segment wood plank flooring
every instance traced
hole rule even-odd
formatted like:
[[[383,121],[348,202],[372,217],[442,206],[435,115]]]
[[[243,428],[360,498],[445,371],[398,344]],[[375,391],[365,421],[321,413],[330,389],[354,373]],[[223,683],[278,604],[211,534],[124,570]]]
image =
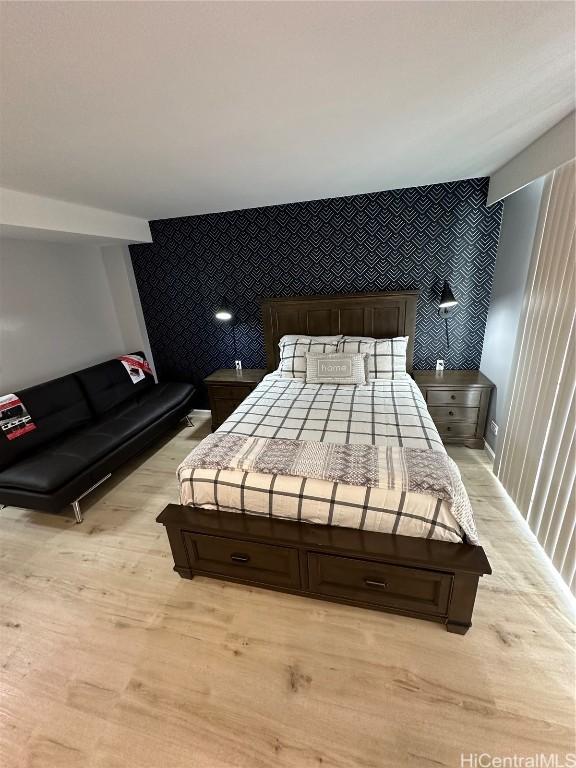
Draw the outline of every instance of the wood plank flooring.
[[[396,768],[418,766],[460,766],[460,754],[520,755],[574,750],[574,630],[571,604],[557,584],[530,535],[510,507],[482,451],[453,448],[476,512],[479,530],[495,574],[481,580],[473,629],[464,637],[447,633],[440,625],[199,578],[190,583],[175,575],[164,530],[154,519],[167,502],[178,500],[174,468],[209,427],[201,416],[196,430],[185,427],[117,474],[84,502],[85,523],[75,526],[70,512],[57,516],[9,508],[0,512],[0,696],[0,764],[4,768],[289,768]]]

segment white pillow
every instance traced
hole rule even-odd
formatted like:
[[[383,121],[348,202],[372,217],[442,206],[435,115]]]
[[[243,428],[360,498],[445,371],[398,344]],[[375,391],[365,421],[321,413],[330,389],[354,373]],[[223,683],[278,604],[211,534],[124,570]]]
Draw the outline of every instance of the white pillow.
[[[330,353],[326,354],[306,353],[306,383],[325,383],[359,385],[366,385],[366,353]]]
[[[356,353],[360,352],[368,354],[368,380],[381,379],[393,379],[404,378],[408,376],[406,369],[406,354],[409,337],[398,337],[386,339],[375,339],[367,337],[354,337],[344,336],[338,343],[337,348],[338,352]]]
[[[326,353],[335,353],[337,349],[337,343],[341,336],[319,337],[290,335],[282,337],[280,341],[280,358],[279,371],[283,378],[295,378],[306,379],[306,356],[307,352]]]

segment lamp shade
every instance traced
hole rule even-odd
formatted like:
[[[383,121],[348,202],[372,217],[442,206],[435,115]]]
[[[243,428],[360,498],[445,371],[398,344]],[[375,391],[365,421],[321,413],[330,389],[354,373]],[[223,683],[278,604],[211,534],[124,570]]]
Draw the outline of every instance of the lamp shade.
[[[230,321],[233,317],[233,311],[226,298],[223,296],[216,310],[215,315],[215,319],[222,321]]]
[[[458,304],[458,302],[455,298],[450,286],[448,282],[444,281],[443,287],[440,300],[439,307],[442,308],[447,308],[452,307]]]

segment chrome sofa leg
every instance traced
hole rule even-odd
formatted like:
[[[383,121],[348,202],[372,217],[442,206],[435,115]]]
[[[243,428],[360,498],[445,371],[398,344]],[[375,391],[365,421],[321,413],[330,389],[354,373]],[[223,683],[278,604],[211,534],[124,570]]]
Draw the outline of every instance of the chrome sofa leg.
[[[3,504],[0,504],[0,511],[4,509],[4,507],[5,509],[7,505]]]
[[[95,483],[73,502],[72,501],[72,505],[77,523],[83,523],[83,517],[81,511],[79,502],[87,495],[105,481],[111,477],[111,473],[108,474]]]
[[[79,501],[73,501],[72,504],[77,525],[78,524],[83,522],[83,518],[80,506]]]

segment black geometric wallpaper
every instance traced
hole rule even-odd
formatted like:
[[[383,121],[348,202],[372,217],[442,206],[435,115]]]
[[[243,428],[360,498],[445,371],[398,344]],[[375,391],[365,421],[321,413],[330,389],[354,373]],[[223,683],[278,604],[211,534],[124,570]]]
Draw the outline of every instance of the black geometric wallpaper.
[[[217,368],[234,365],[231,329],[213,318],[220,296],[225,295],[237,313],[236,341],[244,367],[266,367],[260,312],[261,301],[268,297],[420,288],[414,354],[415,368],[434,368],[437,357],[445,358],[447,368],[476,369],[480,362],[502,213],[501,203],[486,208],[487,178],[355,196],[150,222],[153,243],[129,246],[154,359],[160,379],[186,380],[201,384],[203,378]],[[448,279],[459,303],[450,324],[450,349],[446,347],[443,323],[437,313],[442,280]],[[205,402],[201,386],[199,402]]]

